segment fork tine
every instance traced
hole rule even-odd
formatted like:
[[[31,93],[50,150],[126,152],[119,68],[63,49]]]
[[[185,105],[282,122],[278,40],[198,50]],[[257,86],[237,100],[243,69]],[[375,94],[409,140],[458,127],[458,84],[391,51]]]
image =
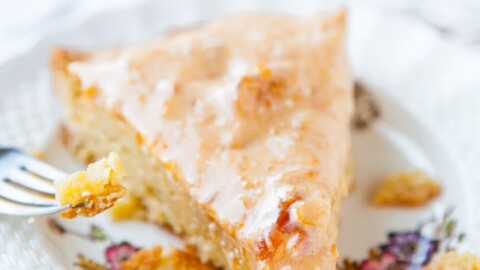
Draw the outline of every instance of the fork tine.
[[[49,207],[58,206],[58,204],[52,203],[47,203],[31,201],[30,202],[28,201],[18,200],[18,199],[7,196],[0,194],[0,199],[11,202],[16,204],[28,206],[41,207]]]
[[[49,206],[56,205],[55,200],[51,197],[49,198],[44,195],[26,190],[22,190],[22,189],[13,185],[9,182],[4,180],[0,182],[0,198],[2,198],[9,201],[14,202],[25,205],[36,206]]]
[[[59,179],[63,178],[67,175],[65,173],[51,166],[32,157],[25,154],[21,154],[16,155],[16,161],[20,166],[21,169],[43,178],[52,182]]]
[[[66,174],[26,154],[20,150],[13,148],[4,148],[0,147],[0,215],[25,216],[29,216],[48,215],[57,213],[72,207],[69,205],[58,205],[54,199],[54,188],[53,181],[66,177]],[[73,207],[84,207],[88,204],[84,202]]]
[[[6,215],[17,216],[34,216],[49,215],[57,213],[65,210],[69,208],[69,205],[59,206],[60,205],[45,207],[28,206],[19,204],[6,200],[0,199],[0,214]]]
[[[6,175],[5,179],[8,179],[8,181],[22,187],[30,190],[36,192],[51,196],[55,196],[55,191],[54,187],[50,181],[46,181],[42,178],[33,175],[25,171],[15,169],[10,171]]]

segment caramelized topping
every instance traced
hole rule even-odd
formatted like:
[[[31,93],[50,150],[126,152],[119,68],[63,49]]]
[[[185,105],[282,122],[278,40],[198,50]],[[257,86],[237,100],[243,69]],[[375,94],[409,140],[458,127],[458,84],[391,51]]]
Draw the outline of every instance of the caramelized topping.
[[[255,255],[260,261],[267,261],[272,258],[275,254],[283,249],[288,249],[294,247],[297,242],[301,241],[304,236],[305,238],[306,232],[302,229],[302,225],[291,220],[291,207],[294,203],[300,201],[299,197],[295,196],[285,201],[281,202],[279,208],[281,209],[274,227],[271,231],[267,238],[258,242]]]
[[[281,103],[280,101],[284,95],[284,92],[286,88],[286,83],[284,79],[277,75],[273,75],[270,69],[262,68],[258,74],[243,77],[239,84],[237,91],[237,99],[236,104],[239,112],[248,116],[262,114],[273,109],[277,105]]]

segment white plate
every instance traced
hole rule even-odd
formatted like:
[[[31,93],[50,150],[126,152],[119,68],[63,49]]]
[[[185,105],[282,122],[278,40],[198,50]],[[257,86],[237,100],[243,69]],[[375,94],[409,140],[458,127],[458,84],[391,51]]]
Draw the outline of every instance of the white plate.
[[[355,191],[343,204],[339,247],[341,255],[357,259],[365,257],[369,249],[385,241],[387,233],[393,230],[406,230],[414,228],[422,221],[437,215],[451,205],[455,207],[455,216],[458,220],[463,231],[469,232],[472,223],[471,206],[467,185],[455,166],[455,159],[446,152],[434,134],[428,130],[391,99],[376,92],[376,98],[382,109],[382,117],[369,129],[354,132],[354,158],[357,181]],[[137,247],[150,247],[156,245],[167,247],[180,247],[182,242],[160,227],[133,221],[117,223],[111,221],[107,213],[90,219],[81,218],[73,220],[42,218],[35,223],[38,230],[44,237],[45,243],[49,250],[64,267],[70,267],[78,262],[78,253],[98,263],[105,263],[105,249],[113,243],[127,242]],[[373,189],[380,179],[387,174],[412,169],[420,169],[434,176],[441,182],[445,192],[433,203],[419,209],[372,208],[368,201]],[[51,139],[45,149],[48,161],[60,168],[69,172],[81,168],[64,148],[56,134]],[[77,234],[88,235],[93,223],[103,230],[111,239],[106,241],[85,240]],[[62,234],[58,234],[58,228],[52,231],[52,219],[69,232]]]

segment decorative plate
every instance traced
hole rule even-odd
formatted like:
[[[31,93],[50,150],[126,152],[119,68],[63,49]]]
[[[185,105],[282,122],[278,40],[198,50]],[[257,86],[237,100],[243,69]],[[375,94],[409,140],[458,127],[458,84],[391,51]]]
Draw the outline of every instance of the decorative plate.
[[[427,129],[395,102],[379,92],[374,92],[375,99],[381,108],[381,117],[368,127],[354,132],[354,160],[357,181],[352,195],[347,198],[343,206],[339,246],[340,253],[346,260],[346,264],[368,262],[369,256],[373,260],[395,260],[388,256],[393,252],[394,258],[407,257],[413,264],[414,254],[418,265],[425,263],[436,250],[441,249],[439,241],[453,245],[471,232],[472,220],[472,212],[467,183],[463,179],[455,166],[454,159],[445,150],[434,134]],[[181,241],[159,226],[134,221],[122,222],[112,222],[107,213],[93,218],[69,220],[54,217],[40,218],[35,221],[33,227],[43,236],[45,245],[58,262],[67,267],[77,266],[86,270],[93,265],[107,269],[117,269],[118,261],[127,258],[138,248],[159,245],[166,247],[181,247]],[[411,169],[425,171],[440,181],[444,190],[441,196],[427,206],[419,208],[375,208],[370,205],[371,194],[380,179],[387,174]],[[46,145],[44,152],[48,161],[57,167],[70,172],[80,167],[62,145],[57,134],[54,134]],[[424,249],[411,254],[403,250],[405,245],[425,245]],[[437,226],[442,229],[442,233],[430,234],[431,228]]]

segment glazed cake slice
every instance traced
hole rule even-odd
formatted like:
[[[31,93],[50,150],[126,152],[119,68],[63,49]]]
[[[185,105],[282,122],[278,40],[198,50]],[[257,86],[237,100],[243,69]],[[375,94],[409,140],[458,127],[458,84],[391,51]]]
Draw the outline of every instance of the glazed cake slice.
[[[85,159],[103,156],[115,150],[121,157],[129,177],[125,183],[131,195],[141,202],[141,210],[149,220],[167,225],[195,250],[201,259],[229,269],[334,269],[338,254],[335,244],[341,198],[347,194],[350,176],[350,134],[349,125],[352,112],[352,81],[344,50],[344,34],[345,14],[339,13],[332,16],[315,16],[303,18],[283,15],[250,15],[222,18],[196,27],[168,33],[154,41],[124,48],[84,51],[56,50],[53,55],[53,72],[56,91],[62,100],[66,142]]]

